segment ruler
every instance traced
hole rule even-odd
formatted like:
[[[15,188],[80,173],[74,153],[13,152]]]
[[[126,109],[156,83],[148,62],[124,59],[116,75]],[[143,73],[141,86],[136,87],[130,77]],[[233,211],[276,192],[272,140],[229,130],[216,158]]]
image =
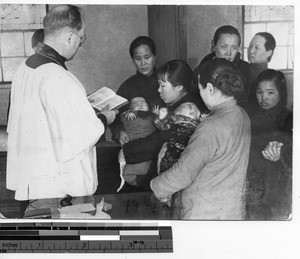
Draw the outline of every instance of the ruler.
[[[70,222],[66,223],[60,222],[40,222],[36,223],[28,222],[20,223],[0,223],[0,253],[161,253],[172,253],[173,249],[172,230],[171,226],[137,224],[111,223],[84,223]]]

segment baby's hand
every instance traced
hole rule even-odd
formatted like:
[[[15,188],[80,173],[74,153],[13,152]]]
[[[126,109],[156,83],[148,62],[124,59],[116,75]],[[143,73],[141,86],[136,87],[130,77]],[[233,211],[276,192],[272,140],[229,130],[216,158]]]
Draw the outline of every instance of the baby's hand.
[[[136,114],[133,112],[126,112],[125,117],[127,120],[134,120],[136,118]]]
[[[162,108],[160,108],[159,111],[159,119],[161,120],[165,118],[168,114],[168,109],[164,107]]]
[[[159,107],[160,106],[156,105],[152,108],[152,112],[156,115],[159,115]]]

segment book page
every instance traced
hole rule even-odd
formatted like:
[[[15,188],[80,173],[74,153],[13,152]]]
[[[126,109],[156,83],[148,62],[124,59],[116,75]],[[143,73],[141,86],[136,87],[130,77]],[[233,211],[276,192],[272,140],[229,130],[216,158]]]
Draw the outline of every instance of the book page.
[[[124,98],[120,96],[116,95],[115,96],[109,99],[96,104],[92,104],[93,107],[101,111],[105,106],[109,105],[110,109],[110,110],[115,109],[117,109],[128,103],[127,99]]]
[[[102,102],[103,102],[116,95],[114,91],[107,87],[103,87],[91,94],[87,97],[89,101],[94,107],[98,105]]]

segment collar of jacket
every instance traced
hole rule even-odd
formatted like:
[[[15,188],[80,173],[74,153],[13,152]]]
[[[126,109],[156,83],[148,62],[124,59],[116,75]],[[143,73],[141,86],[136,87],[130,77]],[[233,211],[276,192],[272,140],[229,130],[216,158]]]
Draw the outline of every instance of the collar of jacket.
[[[228,100],[221,103],[214,107],[213,108],[211,111],[211,114],[221,112],[227,109],[228,108],[235,106],[237,106],[237,102],[236,99],[230,99],[232,100]]]
[[[169,104],[167,104],[167,108],[171,109],[175,109],[176,108],[180,105],[185,102],[190,102],[189,94],[187,93],[184,94],[184,95],[175,101]]]
[[[206,61],[214,59],[216,56],[214,51],[210,53],[203,58],[200,64],[205,63]],[[241,61],[241,54],[239,51],[236,56],[232,62],[232,63],[234,67],[238,66],[240,61]]]
[[[153,72],[151,74],[146,76],[142,74],[138,71],[136,73],[137,75],[146,79],[149,78],[156,78],[157,80],[157,71],[155,67],[154,66]]]
[[[238,52],[235,58],[232,62],[234,66],[238,65],[241,60],[240,56],[241,58],[241,54],[242,53]]]
[[[66,66],[65,65],[66,59],[62,56],[59,53],[49,46],[43,43],[41,43],[39,42],[37,46],[36,53],[49,58],[53,60],[60,65],[65,69],[68,70]]]

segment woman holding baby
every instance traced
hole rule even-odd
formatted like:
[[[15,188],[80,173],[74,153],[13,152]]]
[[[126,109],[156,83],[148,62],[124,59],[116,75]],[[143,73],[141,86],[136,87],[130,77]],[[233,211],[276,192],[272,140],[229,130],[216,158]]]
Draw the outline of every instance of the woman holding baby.
[[[192,92],[192,80],[193,74],[191,69],[187,64],[187,63],[181,60],[174,60],[168,62],[160,67],[158,71],[158,77],[159,87],[158,92],[161,98],[167,105],[163,106],[167,109],[167,113],[170,114],[174,112],[176,108],[183,104],[188,102],[198,106],[199,100]],[[141,190],[150,190],[150,182],[157,174],[157,163],[159,151],[166,140],[163,137],[164,131],[160,131],[159,128],[155,132],[146,137],[130,141],[123,145],[124,156],[127,164],[136,164],[142,162],[151,160],[152,161],[148,171],[143,175],[137,175],[136,184]]]
[[[250,148],[250,120],[246,113],[237,103],[236,98],[243,90],[243,83],[240,77],[233,68],[231,62],[224,59],[215,58],[209,62],[205,70],[198,75],[198,85],[201,97],[206,105],[211,111],[209,116],[201,122],[190,139],[187,146],[176,163],[169,169],[152,180],[150,184],[155,196],[163,202],[167,202],[170,196],[177,192],[181,193],[178,206],[179,214],[178,219],[217,220],[242,220],[245,216],[246,175]]]
[[[186,102],[190,102],[200,107],[200,101],[195,94],[192,93],[192,80],[193,74],[191,68],[183,60],[173,60],[161,66],[156,74],[157,80],[156,82],[158,86],[156,92],[153,96],[158,95],[160,100],[160,104],[155,98],[150,98],[144,95],[138,86],[129,86],[128,81],[119,88],[118,93],[119,94],[125,97],[130,101],[135,97],[144,97],[148,104],[151,111],[155,107],[166,107],[171,114],[177,107]],[[130,140],[128,136],[124,130],[120,130],[116,136],[123,148],[124,155],[127,165],[136,164],[147,161],[151,161],[150,167],[147,171],[137,176],[135,185],[140,189],[137,190],[150,190],[150,182],[157,174],[157,166],[158,154],[165,141],[162,136],[159,130],[157,130],[151,134],[143,138]],[[152,47],[145,41],[141,41],[140,37],[133,42],[131,47],[133,55],[133,61],[146,58],[144,54],[148,53],[151,58],[152,62],[150,62],[153,69],[153,73],[156,73],[154,69],[156,60],[153,45]],[[147,69],[142,70],[143,67],[147,61],[146,60],[136,64],[137,69],[140,74]]]
[[[123,107],[119,110],[119,114],[111,128],[114,140],[118,142],[123,146],[130,141],[133,140],[133,134],[129,134],[124,127],[124,123],[122,121],[122,115],[127,109],[132,109],[131,104],[134,98],[139,98],[144,100],[147,104],[148,109],[151,110],[156,105],[161,106],[165,104],[159,95],[158,90],[159,87],[156,66],[156,47],[154,41],[150,38],[146,36],[139,36],[132,41],[129,48],[129,53],[132,60],[133,64],[136,69],[136,74],[130,77],[122,83],[117,92],[118,95],[122,96],[128,100],[129,104]],[[129,192],[134,191],[137,189],[127,184],[122,189],[123,192]],[[148,132],[143,132],[140,134],[134,134],[136,138],[139,136]],[[145,160],[138,162],[147,162]],[[137,125],[133,125],[132,128]],[[130,164],[126,164],[130,167]],[[128,162],[130,163],[130,158]]]

